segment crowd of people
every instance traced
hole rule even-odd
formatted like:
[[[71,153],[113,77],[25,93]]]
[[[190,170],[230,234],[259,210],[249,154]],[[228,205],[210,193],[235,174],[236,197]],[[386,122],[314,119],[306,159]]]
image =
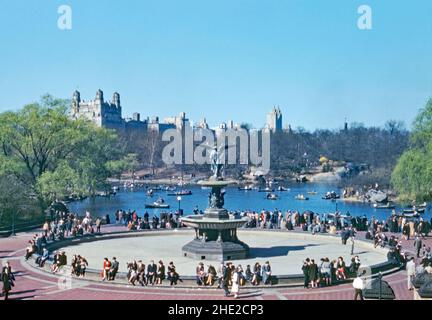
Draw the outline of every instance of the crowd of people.
[[[250,283],[252,285],[258,285],[262,282],[265,285],[272,283],[270,262],[267,260],[263,266],[258,262],[254,264],[253,268],[249,265],[247,265],[245,270],[241,265],[236,266],[229,262],[226,265],[222,262],[217,271],[214,265],[208,264],[206,269],[204,263],[200,262],[196,268],[196,281],[198,286],[213,286],[218,281],[219,288],[224,277],[223,272],[225,267],[229,270],[230,276],[228,276],[228,284],[232,286],[232,277],[236,272],[238,275],[238,282],[240,286]]]
[[[152,259],[147,266],[141,260],[137,260],[139,261],[134,261],[127,264],[128,273],[127,274],[128,283],[134,285],[138,282],[141,286],[154,285],[162,285],[164,280],[166,279],[170,282],[170,286],[177,285],[178,281],[183,282],[176,270],[175,264],[171,261],[166,268],[162,260],[160,260],[157,266]]]
[[[350,278],[356,277],[361,265],[360,258],[357,256],[352,257],[350,265],[347,266],[342,256],[330,261],[329,257],[321,258],[321,263],[317,264],[314,259],[307,258],[303,263],[302,268],[301,267],[304,277],[304,288],[316,288],[326,286],[330,286],[336,282]]]
[[[332,214],[318,214],[308,210],[303,213],[296,211],[288,211],[284,213],[277,209],[273,211],[264,210],[257,212],[252,211],[232,212],[234,216],[249,217],[245,228],[296,230],[318,234],[318,233],[339,234],[344,246],[350,241],[352,258],[348,267],[342,256],[337,259],[322,258],[319,263],[309,258],[303,261],[304,288],[314,288],[331,285],[338,281],[357,277],[360,266],[359,256],[353,256],[356,232],[364,230],[366,239],[372,240],[375,247],[389,247],[391,256],[404,265],[413,264],[402,247],[402,240],[414,239],[415,253],[420,262],[415,267],[415,272],[410,271],[412,275],[421,272],[432,272],[432,256],[431,249],[421,242],[430,232],[432,222],[421,219],[413,220],[392,215],[386,221],[380,221],[376,218],[352,217],[348,214],[342,215],[339,211]],[[54,219],[44,224],[42,233],[37,233],[29,242],[25,256],[25,260],[36,254],[36,264],[42,268],[51,255],[46,247],[49,242],[64,240],[68,237],[74,237],[101,232],[101,224],[111,224],[109,216],[93,219],[88,211],[82,219],[73,213],[57,212]],[[248,283],[254,286],[261,284],[272,284],[272,273],[269,261],[262,265],[258,262],[245,268],[240,265],[236,266],[231,263],[222,263],[217,270],[214,266],[201,263],[196,267],[196,281],[198,286],[213,286],[216,282],[227,294],[229,286],[237,298],[240,287]],[[138,283],[142,286],[161,284],[167,279],[172,287],[182,281],[172,261],[166,267],[163,262],[144,264],[142,260],[127,263],[127,282],[134,286]],[[151,217],[146,211],[141,218],[135,210],[117,210],[115,214],[115,224],[124,225],[129,230],[140,230],[164,228],[181,228],[181,216],[178,212],[172,213],[163,213],[158,217]],[[110,260],[105,257],[101,274],[102,281],[114,281],[119,269],[119,264],[115,257]],[[74,255],[71,262],[71,274],[80,277],[85,277],[88,261],[83,256]],[[57,273],[68,264],[65,252],[55,252],[52,258],[51,271]],[[6,271],[5,280],[13,283]],[[197,208],[193,214],[202,214]]]
[[[131,211],[131,210],[126,211],[124,210],[117,210],[115,213],[115,220],[116,224],[125,225],[129,231],[135,230],[162,229],[170,229],[179,228],[182,226],[180,220],[181,215],[177,212],[164,212],[160,214],[160,217],[154,216],[150,217],[149,213],[146,210],[142,217],[139,217],[136,210]]]

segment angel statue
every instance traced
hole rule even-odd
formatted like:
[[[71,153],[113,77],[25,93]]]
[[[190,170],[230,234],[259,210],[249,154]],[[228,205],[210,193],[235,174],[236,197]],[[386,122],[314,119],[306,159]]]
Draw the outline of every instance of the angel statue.
[[[213,172],[212,178],[217,180],[222,178],[223,171],[224,165],[224,157],[225,155],[223,151],[224,149],[227,150],[233,146],[224,145],[220,145],[218,148],[217,146],[203,145],[204,148],[211,149],[209,156],[210,160],[211,167],[211,171]]]
[[[217,179],[221,177],[222,177],[222,172],[224,165],[220,158],[220,152],[221,148],[220,146],[219,151],[216,145],[210,153],[211,169],[213,173],[213,174],[212,178]]]

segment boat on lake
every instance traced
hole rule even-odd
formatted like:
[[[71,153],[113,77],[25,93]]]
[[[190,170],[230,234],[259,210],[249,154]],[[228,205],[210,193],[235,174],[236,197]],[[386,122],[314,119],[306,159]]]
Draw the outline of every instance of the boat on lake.
[[[264,188],[258,189],[258,192],[274,192],[275,190],[271,188],[268,187]]]
[[[192,195],[192,191],[188,190],[183,190],[173,193],[169,193],[168,196],[183,196]]]
[[[309,200],[309,198],[304,196],[303,194],[298,194],[300,195],[296,195],[295,198],[297,200],[307,200],[305,201]]]
[[[276,194],[272,193],[270,193],[265,197],[269,200],[278,200],[279,198]]]
[[[340,197],[340,195],[333,191],[329,192],[327,192],[322,198],[322,199],[327,200],[332,200],[339,199]]]
[[[403,213],[423,213],[425,212],[425,208],[421,208],[411,207],[413,208],[408,208],[403,210]]]
[[[376,203],[372,206],[376,209],[395,209],[395,206],[390,204],[391,203],[388,203],[384,205]]]
[[[419,218],[420,216],[420,214],[418,213],[407,213],[403,212],[405,213],[396,213],[395,217],[396,216],[398,217],[409,218]]]
[[[287,191],[291,191],[290,190],[289,188],[284,188],[286,187],[279,186],[277,189],[277,191],[283,192]]]
[[[165,201],[161,198],[151,204],[146,204],[145,206],[146,210],[147,208],[152,209],[162,209],[160,208],[166,209],[170,208],[170,205],[165,203]]]

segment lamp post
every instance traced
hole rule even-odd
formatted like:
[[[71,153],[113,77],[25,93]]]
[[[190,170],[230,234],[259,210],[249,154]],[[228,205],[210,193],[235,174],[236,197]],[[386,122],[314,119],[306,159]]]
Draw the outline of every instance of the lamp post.
[[[13,210],[12,215],[12,234],[10,235],[15,236],[16,236],[15,227],[15,210]]]
[[[379,300],[381,300],[382,294],[382,274],[380,271],[378,275],[379,283]]]
[[[181,209],[181,200],[182,200],[181,196],[179,196],[177,197],[178,205],[178,211],[180,215]]]

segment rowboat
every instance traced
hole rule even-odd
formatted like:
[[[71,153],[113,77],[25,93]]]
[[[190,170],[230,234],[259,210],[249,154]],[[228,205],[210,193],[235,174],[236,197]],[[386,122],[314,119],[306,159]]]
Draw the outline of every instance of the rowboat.
[[[169,193],[168,196],[181,196],[192,195],[192,191],[188,190],[181,190],[183,191],[179,191],[174,193]]]
[[[425,212],[425,208],[410,208],[408,209],[404,209],[403,212],[406,213],[423,213]]]
[[[274,192],[274,189],[266,187],[267,188],[258,189],[258,192]]]
[[[278,200],[279,198],[276,194],[270,193],[269,193],[266,198],[269,200]]]
[[[152,204],[146,204],[145,206],[146,210],[147,208],[152,209],[159,209],[161,208],[166,209],[170,208],[170,205],[166,204],[158,203],[159,202],[155,202]]]
[[[373,207],[376,209],[395,209],[395,206],[394,205],[390,205],[389,203],[385,205],[381,205],[376,203],[372,205],[374,206]]]

